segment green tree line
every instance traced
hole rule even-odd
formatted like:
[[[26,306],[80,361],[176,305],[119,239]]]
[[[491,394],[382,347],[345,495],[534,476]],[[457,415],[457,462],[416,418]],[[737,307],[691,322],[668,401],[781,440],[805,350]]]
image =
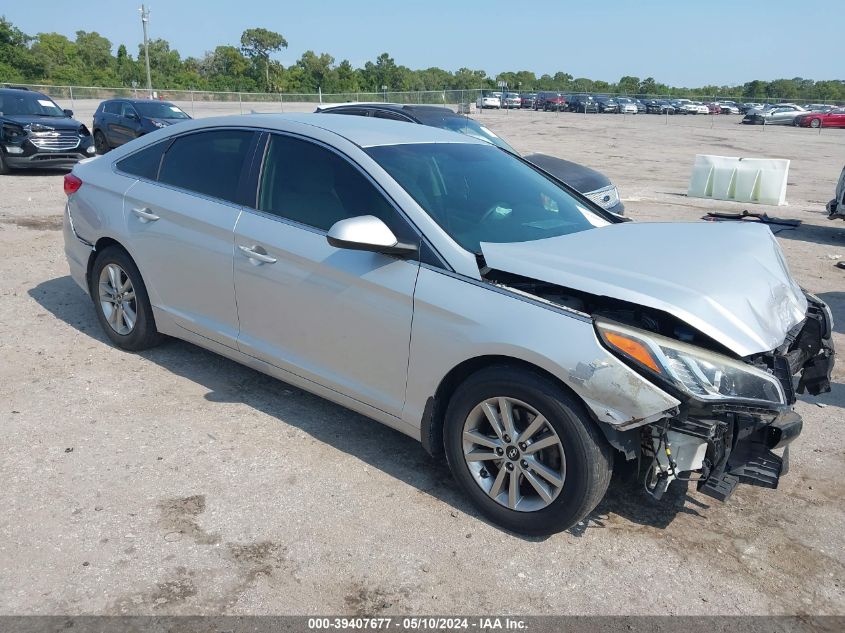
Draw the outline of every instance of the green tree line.
[[[148,45],[153,87],[157,89],[178,89],[222,91],[309,93],[378,92],[385,89],[393,91],[492,89],[505,80],[510,89],[676,96],[697,98],[736,97],[757,101],[776,99],[816,101],[845,101],[845,80],[778,79],[773,81],[752,80],[741,86],[710,85],[697,87],[668,86],[650,77],[623,76],[615,83],[579,77],[563,72],[538,76],[532,71],[503,72],[493,77],[481,69],[461,68],[454,72],[434,67],[415,70],[399,64],[386,52],[357,69],[346,59],[337,62],[331,54],[306,51],[294,65],[285,67],[271,56],[289,45],[281,34],[262,28],[245,30],[238,45],[221,45],[201,57],[184,57],[164,39],[151,39]],[[144,52],[141,44],[134,56],[123,43],[117,46],[97,32],[77,31],[74,39],[55,33],[26,34],[5,18],[0,16],[0,82],[115,87],[145,86]]]

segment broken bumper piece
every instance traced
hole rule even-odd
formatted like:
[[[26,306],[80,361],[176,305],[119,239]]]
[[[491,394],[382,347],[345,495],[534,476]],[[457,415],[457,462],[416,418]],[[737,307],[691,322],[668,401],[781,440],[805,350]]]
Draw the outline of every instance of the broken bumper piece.
[[[777,488],[780,477],[788,472],[789,456],[789,445],[801,432],[803,425],[801,417],[792,410],[783,412],[770,423],[762,426],[747,421],[739,427],[741,439],[731,448],[724,447],[725,453],[724,458],[705,480],[698,482],[698,491],[725,502],[733,493],[737,485],[741,483],[768,488]],[[781,456],[773,451],[784,448]]]

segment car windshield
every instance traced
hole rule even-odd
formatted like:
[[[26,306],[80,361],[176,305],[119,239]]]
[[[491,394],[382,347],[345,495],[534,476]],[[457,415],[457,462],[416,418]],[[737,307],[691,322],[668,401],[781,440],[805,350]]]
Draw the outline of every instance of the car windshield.
[[[488,128],[472,118],[450,115],[445,116],[437,115],[430,115],[418,114],[418,118],[425,124],[430,126],[461,133],[493,144],[513,153],[518,154],[518,152],[507,143]]]
[[[149,118],[162,119],[186,119],[191,118],[187,114],[178,107],[169,103],[163,102],[150,101],[148,102],[136,102],[133,104],[139,112],[141,116]]]
[[[63,118],[67,116],[59,106],[51,99],[45,95],[23,91],[15,91],[0,94],[0,113],[7,115],[25,115],[55,117],[61,117]]]
[[[367,153],[397,181],[416,201],[456,242],[469,251],[479,255],[482,242],[505,243],[532,241],[569,234],[610,224],[553,181],[517,158],[499,149],[483,144],[447,143],[428,143],[379,146],[366,149]]]

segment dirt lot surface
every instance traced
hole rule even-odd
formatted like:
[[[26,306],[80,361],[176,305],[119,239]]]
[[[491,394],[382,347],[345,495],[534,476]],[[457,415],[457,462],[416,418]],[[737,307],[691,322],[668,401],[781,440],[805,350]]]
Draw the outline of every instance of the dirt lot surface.
[[[726,505],[680,487],[657,505],[635,487],[615,482],[605,500],[582,526],[546,539],[527,539],[504,532],[481,519],[458,491],[445,466],[429,458],[415,441],[365,418],[186,343],[173,341],[143,354],[126,354],[106,343],[88,299],[69,278],[61,240],[62,173],[50,172],[0,176],[0,508],[0,614],[312,614],[316,613],[721,614],[845,614],[845,370],[837,366],[832,394],[797,403],[806,429],[791,451],[791,471],[776,491],[742,486]],[[740,126],[737,117],[675,117],[486,112],[478,117],[522,151],[551,153],[601,169],[617,183],[630,216],[639,221],[697,221],[707,209],[742,210],[740,205],[687,199],[686,187],[695,153],[791,158],[786,207],[753,209],[803,220],[802,227],[778,235],[797,280],[829,302],[837,320],[835,340],[845,351],[845,272],[833,266],[845,256],[845,223],[827,222],[823,211],[845,159],[845,131]],[[89,125],[94,104],[76,102],[77,114]],[[743,284],[743,270],[736,270],[735,284]],[[212,107],[196,107],[197,117]]]

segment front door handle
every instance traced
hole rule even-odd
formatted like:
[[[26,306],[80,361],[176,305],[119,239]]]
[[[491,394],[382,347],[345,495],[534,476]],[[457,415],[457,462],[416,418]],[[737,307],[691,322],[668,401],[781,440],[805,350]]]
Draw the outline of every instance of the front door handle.
[[[257,245],[250,247],[242,245],[239,245],[239,249],[253,262],[272,264],[278,260],[268,255],[264,249]]]
[[[148,208],[133,208],[132,211],[143,223],[151,222],[161,219],[158,215],[153,214]]]

